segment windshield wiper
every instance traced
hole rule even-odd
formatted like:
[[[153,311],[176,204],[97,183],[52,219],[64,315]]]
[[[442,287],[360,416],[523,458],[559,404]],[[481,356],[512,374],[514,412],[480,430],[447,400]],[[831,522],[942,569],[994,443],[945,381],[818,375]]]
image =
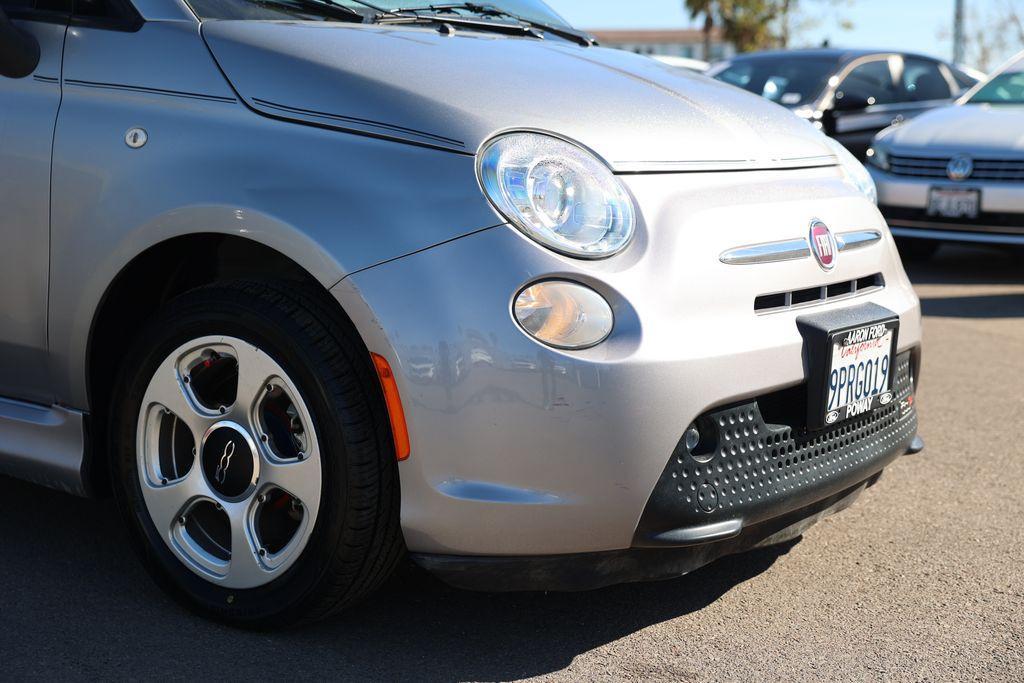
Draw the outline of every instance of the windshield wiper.
[[[282,8],[298,12],[325,16],[350,21],[365,22],[367,18],[364,14],[350,7],[336,3],[332,0],[256,0],[256,4],[274,8]]]
[[[519,15],[489,4],[467,3],[454,3],[446,5],[434,5],[433,9],[462,9],[479,14],[483,16],[504,17],[518,21],[548,33],[577,42],[583,46],[588,47],[597,45],[597,40],[589,34],[563,27],[542,22]]]
[[[525,29],[533,29],[567,39],[586,47],[594,46],[598,43],[591,35],[527,18],[490,5],[474,3],[445,3],[393,9],[388,11],[390,15],[412,20],[417,17],[424,21],[434,21],[475,26],[500,26],[515,29],[517,24],[494,24],[490,22],[475,22],[465,16],[433,15],[421,14],[425,11],[440,12],[456,12],[461,10],[485,17],[506,18],[518,22],[519,26]],[[386,18],[378,15],[374,20],[379,21]]]
[[[454,30],[455,26],[514,35],[531,35],[537,38],[543,39],[543,35],[540,31],[522,23],[495,22],[477,18],[453,15],[431,14],[416,13],[412,14],[403,13],[391,15],[374,17],[372,21],[379,24],[407,24],[424,23],[435,24]]]

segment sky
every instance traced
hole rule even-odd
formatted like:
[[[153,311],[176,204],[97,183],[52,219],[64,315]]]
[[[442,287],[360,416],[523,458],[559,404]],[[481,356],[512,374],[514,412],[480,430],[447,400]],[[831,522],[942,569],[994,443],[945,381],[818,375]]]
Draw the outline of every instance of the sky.
[[[827,37],[834,46],[893,49],[923,53],[946,59],[951,58],[952,46],[948,36],[952,22],[954,0],[852,0],[842,13],[855,24],[853,30],[841,30],[833,17],[802,34],[800,42],[805,46],[819,44]],[[589,29],[606,28],[662,28],[691,26],[692,22],[682,8],[683,0],[545,0],[549,5],[576,26]],[[1000,0],[967,0],[968,5],[977,5],[983,10],[991,9]]]

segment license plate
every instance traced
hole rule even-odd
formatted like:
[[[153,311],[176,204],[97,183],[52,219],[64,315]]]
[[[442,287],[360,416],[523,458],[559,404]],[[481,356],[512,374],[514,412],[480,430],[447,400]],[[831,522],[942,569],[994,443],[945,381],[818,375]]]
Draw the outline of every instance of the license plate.
[[[893,388],[895,348],[898,329],[898,320],[888,320],[830,334],[826,357],[830,362],[826,374],[827,388],[824,393],[823,424],[830,426],[872,412],[877,408],[891,403],[894,399]]]
[[[962,189],[932,188],[929,195],[928,215],[955,219],[960,218],[976,219],[979,215],[981,203],[981,191],[974,189]]]

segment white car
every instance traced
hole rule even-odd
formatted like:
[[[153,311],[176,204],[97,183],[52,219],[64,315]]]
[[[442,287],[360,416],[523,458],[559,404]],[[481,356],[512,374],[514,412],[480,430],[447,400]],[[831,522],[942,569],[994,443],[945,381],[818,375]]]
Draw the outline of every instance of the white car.
[[[1024,53],[1020,54],[986,81],[975,87],[953,106],[929,112],[907,124],[895,126],[880,133],[869,152],[869,167],[877,186],[880,206],[906,258],[927,258],[945,241],[1024,246]]]

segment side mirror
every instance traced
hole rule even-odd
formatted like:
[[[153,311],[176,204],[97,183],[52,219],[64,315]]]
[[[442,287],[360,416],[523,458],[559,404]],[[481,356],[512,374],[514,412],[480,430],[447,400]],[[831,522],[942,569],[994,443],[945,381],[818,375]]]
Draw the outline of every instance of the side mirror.
[[[820,121],[822,125],[822,130],[828,137],[835,137],[836,133],[836,111],[834,103],[832,106],[825,109],[821,112],[821,117]]]
[[[872,104],[869,99],[857,93],[838,90],[835,95],[835,100],[834,107],[836,111],[845,112],[863,110]]]
[[[0,76],[5,76],[11,78],[23,78],[33,73],[38,65],[40,58],[40,47],[38,41],[31,35],[16,27],[10,20],[2,8],[0,8]]]

